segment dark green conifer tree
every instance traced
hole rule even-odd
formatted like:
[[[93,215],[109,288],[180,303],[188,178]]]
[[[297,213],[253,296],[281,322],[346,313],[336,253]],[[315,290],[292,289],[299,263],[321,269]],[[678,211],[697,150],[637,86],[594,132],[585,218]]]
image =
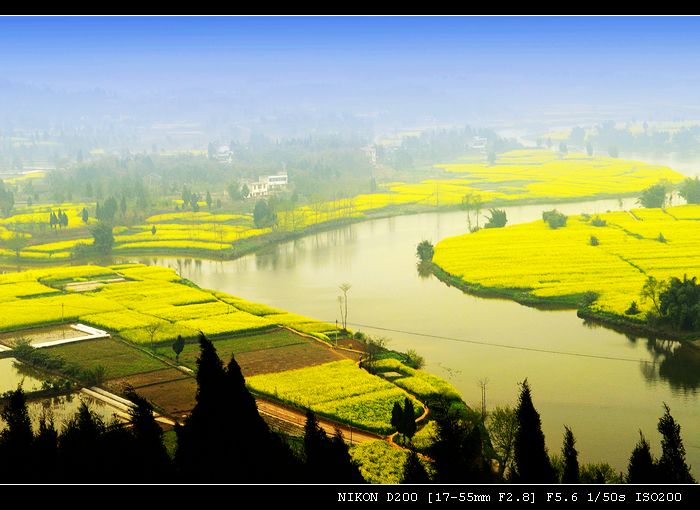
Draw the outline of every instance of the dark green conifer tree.
[[[657,480],[655,461],[652,455],[649,444],[640,430],[640,439],[633,450],[631,454],[628,466],[628,470],[626,479],[627,483],[638,484],[646,484],[655,483]]]
[[[492,481],[492,474],[483,452],[483,445],[479,420],[475,417],[467,418],[446,413],[436,417],[437,430],[435,442],[430,446],[429,455],[434,460],[435,476],[435,483],[480,483]]]
[[[347,447],[338,431],[334,438],[330,439],[318,423],[315,415],[311,410],[307,410],[307,418],[305,426],[304,445],[306,476],[308,483],[360,483],[364,481],[351,459]]]
[[[539,414],[533,405],[529,383],[526,378],[522,384],[518,407],[516,411],[519,423],[514,446],[514,464],[513,481],[520,483],[555,483],[555,473],[551,465],[545,444],[545,439],[541,427],[541,422]]]
[[[15,390],[8,393],[6,406],[0,412],[0,416],[7,425],[0,433],[0,480],[14,482],[25,482],[30,479],[32,450],[34,437],[24,392],[20,386]]]
[[[419,484],[430,483],[430,479],[425,468],[421,462],[416,452],[412,450],[409,454],[404,464],[402,478],[402,483],[407,484]]]
[[[685,458],[685,449],[680,434],[681,427],[675,421],[670,412],[670,408],[664,402],[664,415],[660,418],[657,429],[662,435],[661,447],[662,445],[662,454],[658,461],[659,481],[663,483],[695,483],[695,480],[691,474]]]
[[[144,398],[136,393],[133,389],[129,388],[125,393],[126,398],[136,405],[130,409],[130,431],[132,448],[136,454],[132,467],[134,480],[150,483],[171,481],[171,463],[163,442],[163,430],[155,420],[153,406]]]
[[[562,450],[563,464],[563,469],[561,483],[570,484],[575,484],[580,482],[580,473],[578,459],[578,453],[575,447],[575,439],[571,429],[567,426],[565,426],[565,432]]]
[[[403,434],[410,439],[414,436],[417,430],[417,426],[415,420],[415,411],[412,400],[410,398],[406,397],[404,402],[404,406],[402,414],[402,422]]]

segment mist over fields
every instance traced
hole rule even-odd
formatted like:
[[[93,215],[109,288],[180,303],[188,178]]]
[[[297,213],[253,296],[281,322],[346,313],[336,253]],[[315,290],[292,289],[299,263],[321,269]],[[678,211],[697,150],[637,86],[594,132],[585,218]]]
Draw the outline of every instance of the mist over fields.
[[[128,146],[163,142],[175,136],[185,145],[199,145],[216,136],[246,140],[251,132],[278,137],[349,131],[375,136],[399,128],[472,124],[503,129],[528,129],[537,126],[640,120],[674,120],[696,118],[700,76],[693,48],[697,45],[697,19],[600,18],[317,18],[5,18],[0,21],[0,129],[83,129],[91,133],[116,132],[138,139],[121,143]]]

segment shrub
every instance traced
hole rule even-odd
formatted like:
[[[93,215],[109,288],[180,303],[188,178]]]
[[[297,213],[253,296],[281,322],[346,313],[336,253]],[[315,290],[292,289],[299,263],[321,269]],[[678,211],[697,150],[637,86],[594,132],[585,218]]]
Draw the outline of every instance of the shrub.
[[[501,209],[490,209],[489,212],[490,216],[487,222],[484,226],[484,228],[502,228],[507,224],[507,220],[506,211]]]
[[[544,211],[542,215],[543,221],[547,223],[551,229],[555,229],[566,226],[567,220],[567,216],[555,209],[550,211]]]
[[[597,246],[600,244],[598,238],[595,236],[591,235],[590,237],[589,244],[592,246]]]
[[[636,301],[632,301],[628,309],[626,309],[624,313],[627,315],[636,315],[640,313],[641,312],[638,307]]]
[[[424,358],[420,355],[414,349],[410,349],[406,351],[406,364],[411,367],[415,369],[420,369],[424,367],[425,362]]]
[[[591,225],[597,227],[602,227],[606,226],[607,222],[603,219],[596,215],[591,221]]]

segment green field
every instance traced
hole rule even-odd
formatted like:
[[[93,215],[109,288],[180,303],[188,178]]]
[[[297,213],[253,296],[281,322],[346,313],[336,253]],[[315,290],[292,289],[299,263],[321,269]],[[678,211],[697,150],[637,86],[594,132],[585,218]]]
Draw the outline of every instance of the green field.
[[[386,441],[380,440],[376,440],[353,445],[350,449],[351,458],[356,462],[363,477],[369,483],[396,484],[401,483],[403,473],[403,467],[409,455],[407,451],[393,447]]]
[[[221,359],[227,362],[232,355],[252,351],[272,349],[297,344],[306,343],[307,340],[287,330],[279,330],[271,332],[249,336],[237,337],[225,339],[214,340],[214,344]],[[195,368],[197,359],[200,351],[198,343],[187,343],[179,357],[180,363],[193,369]],[[170,358],[174,361],[175,355],[171,347],[163,345],[157,348],[156,353],[160,356]]]
[[[68,362],[73,363],[87,369],[93,369],[102,365],[106,371],[105,377],[108,379],[122,377],[135,374],[165,369],[167,365],[151,356],[116,340],[110,339],[98,339],[66,344],[45,349],[49,354],[61,357]]]

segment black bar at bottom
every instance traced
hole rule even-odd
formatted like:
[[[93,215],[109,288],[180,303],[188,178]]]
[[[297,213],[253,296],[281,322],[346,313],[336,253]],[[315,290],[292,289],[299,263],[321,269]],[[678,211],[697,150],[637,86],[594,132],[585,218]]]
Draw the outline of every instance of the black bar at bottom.
[[[554,508],[565,505],[588,506],[611,506],[630,505],[655,506],[661,504],[665,506],[693,505],[697,508],[700,503],[700,485],[474,485],[470,484],[432,485],[215,485],[174,484],[170,485],[99,485],[3,486],[1,490],[8,497],[16,490],[41,498],[42,492],[54,499],[78,493],[90,497],[92,492],[104,496],[106,490],[118,490],[120,501],[152,501],[162,507],[169,504],[182,505],[183,501],[210,503],[214,501],[231,503],[233,509],[243,502],[257,506],[280,505],[287,507],[344,507],[394,505],[399,506],[431,505],[457,507],[465,505],[500,505],[507,507],[538,504]]]

